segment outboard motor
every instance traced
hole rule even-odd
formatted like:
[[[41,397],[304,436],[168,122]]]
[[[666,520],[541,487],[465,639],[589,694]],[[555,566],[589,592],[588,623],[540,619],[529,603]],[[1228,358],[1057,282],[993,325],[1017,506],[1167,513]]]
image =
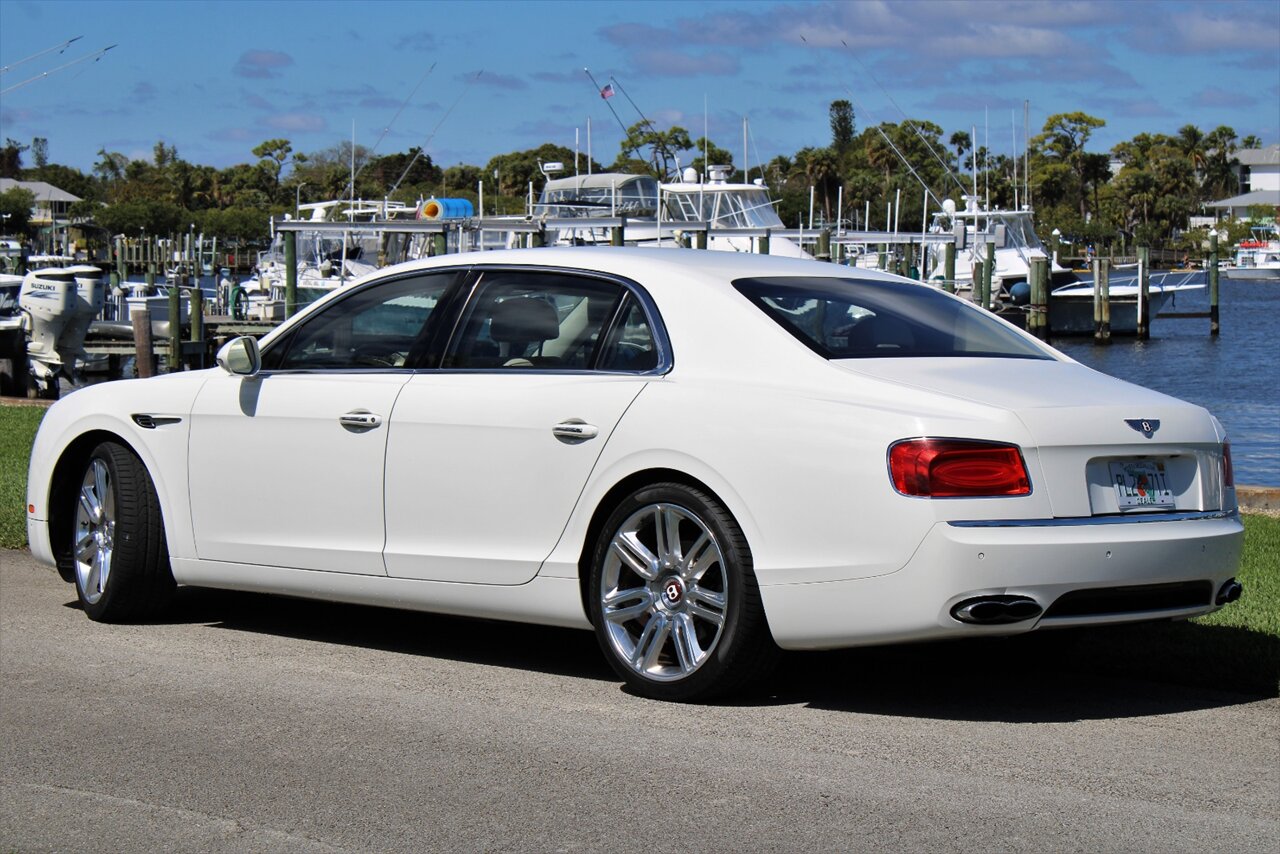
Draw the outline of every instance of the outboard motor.
[[[59,374],[74,378],[75,359],[83,354],[84,339],[92,319],[102,308],[104,294],[100,269],[87,266],[37,269],[26,274],[20,290],[19,305],[26,318],[28,337],[27,353],[38,390],[44,396],[57,398]]]
[[[101,313],[104,307],[107,287],[100,268],[90,265],[77,265],[66,269],[75,277],[77,296],[73,318],[64,328],[58,339],[57,348],[64,356],[64,365],[74,368],[75,358],[85,358],[84,342],[93,320]]]

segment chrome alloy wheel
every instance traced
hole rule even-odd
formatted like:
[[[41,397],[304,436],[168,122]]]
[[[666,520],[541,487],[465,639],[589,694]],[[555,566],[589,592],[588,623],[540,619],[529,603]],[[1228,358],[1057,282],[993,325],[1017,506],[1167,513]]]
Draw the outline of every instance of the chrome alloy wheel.
[[[716,647],[725,625],[729,590],[724,555],[706,523],[687,509],[674,504],[660,503],[644,506],[626,519],[613,535],[604,562],[600,588],[600,602],[606,633],[614,652],[637,674],[651,680],[669,682],[685,678],[705,663]]]
[[[79,492],[73,549],[78,585],[85,600],[94,605],[102,598],[111,570],[116,522],[115,496],[110,471],[103,459],[93,458],[87,470]]]

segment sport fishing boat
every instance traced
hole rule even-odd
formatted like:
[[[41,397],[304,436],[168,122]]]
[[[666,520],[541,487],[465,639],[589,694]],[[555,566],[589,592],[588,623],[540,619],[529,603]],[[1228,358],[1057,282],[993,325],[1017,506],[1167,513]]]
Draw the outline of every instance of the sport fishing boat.
[[[708,223],[708,249],[723,251],[752,252],[758,248],[758,237],[732,233],[738,229],[785,229],[763,180],[747,184],[728,183],[730,166],[710,166],[707,180],[702,182],[696,170],[688,167],[675,181],[660,183],[651,176],[611,173],[551,179],[547,183],[534,210],[535,217],[582,219],[582,224],[557,229],[553,242],[566,245],[607,244],[612,239],[610,228],[590,222],[594,219],[627,217],[623,240],[627,245],[652,246],[682,246],[677,236],[682,224]],[[812,257],[788,238],[770,237],[769,254],[796,257]]]
[[[1223,268],[1222,273],[1229,279],[1280,281],[1280,232],[1275,225],[1264,227],[1254,227],[1250,239],[1240,242],[1237,247],[1233,265]]]
[[[934,233],[954,234],[956,238],[955,287],[958,292],[972,292],[975,275],[980,275],[980,263],[985,262],[987,242],[995,245],[991,291],[995,300],[1012,301],[1013,286],[1029,282],[1032,258],[1047,258],[1050,266],[1050,289],[1076,282],[1075,274],[1050,257],[1035,230],[1033,212],[1028,206],[1018,210],[980,208],[977,195],[964,195],[965,207],[962,211],[952,199],[943,200],[941,212],[935,213],[930,231]],[[938,252],[927,279],[940,283],[945,279],[944,258]]]
[[[296,232],[296,282],[299,289],[299,304],[307,304],[327,292],[376,270],[379,241],[377,234],[354,232],[348,235],[316,230]],[[285,290],[288,269],[285,258],[284,232],[276,232],[270,247],[259,254],[252,277],[239,287],[245,304],[230,307],[235,313],[252,320],[283,320],[285,315]],[[374,219],[392,219],[398,216],[413,215],[416,209],[398,202],[336,200],[299,205],[299,210],[309,212],[308,222],[364,222]],[[219,293],[220,299],[227,303],[231,298],[230,293]]]

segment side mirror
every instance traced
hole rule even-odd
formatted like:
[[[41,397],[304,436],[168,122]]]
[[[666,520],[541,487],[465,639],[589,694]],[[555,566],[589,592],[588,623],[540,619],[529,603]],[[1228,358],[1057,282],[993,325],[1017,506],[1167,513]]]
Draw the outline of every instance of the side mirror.
[[[217,365],[230,374],[249,377],[257,375],[261,368],[260,352],[256,339],[246,336],[241,336],[231,340],[221,347],[216,355]]]

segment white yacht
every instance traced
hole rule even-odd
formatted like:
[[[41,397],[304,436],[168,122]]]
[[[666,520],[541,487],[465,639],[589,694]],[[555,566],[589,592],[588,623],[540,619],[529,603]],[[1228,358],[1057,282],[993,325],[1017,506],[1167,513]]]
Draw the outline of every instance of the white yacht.
[[[582,218],[583,225],[558,229],[553,241],[560,244],[584,244],[609,243],[610,229],[592,224],[590,219],[627,217],[623,240],[629,245],[654,246],[678,246],[672,231],[679,231],[681,223],[709,223],[708,248],[720,251],[757,252],[758,236],[729,233],[736,229],[785,229],[763,181],[746,184],[728,183],[729,166],[710,166],[708,180],[702,182],[694,169],[686,169],[677,181],[661,183],[649,176],[618,173],[605,173],[548,180],[533,215],[551,218]],[[770,236],[769,254],[796,257],[812,257],[790,239]]]
[[[1275,226],[1254,228],[1252,238],[1242,242],[1237,246],[1233,265],[1223,268],[1222,273],[1229,279],[1280,281],[1280,230]]]
[[[995,263],[992,275],[992,297],[1008,296],[1015,285],[1029,282],[1032,258],[1047,258],[1050,264],[1051,288],[1076,282],[1076,276],[1050,256],[1036,233],[1032,210],[980,209],[977,196],[965,195],[965,209],[960,210],[950,198],[943,202],[943,211],[934,214],[930,232],[956,235],[955,285],[958,292],[971,291],[980,263],[985,261],[988,241],[995,244]],[[928,280],[941,283],[945,277],[944,256],[937,252]]]
[[[365,233],[340,235],[318,231],[296,232],[297,284],[300,304],[306,304],[326,292],[377,270],[378,236]],[[252,277],[240,286],[247,304],[232,309],[252,320],[284,320],[287,270],[283,232],[277,232],[270,247],[259,254]],[[339,200],[304,204],[298,210],[308,212],[307,222],[361,222],[373,219],[391,219],[415,214],[415,208],[398,202],[350,200]],[[224,302],[230,299],[229,293],[218,293]]]

